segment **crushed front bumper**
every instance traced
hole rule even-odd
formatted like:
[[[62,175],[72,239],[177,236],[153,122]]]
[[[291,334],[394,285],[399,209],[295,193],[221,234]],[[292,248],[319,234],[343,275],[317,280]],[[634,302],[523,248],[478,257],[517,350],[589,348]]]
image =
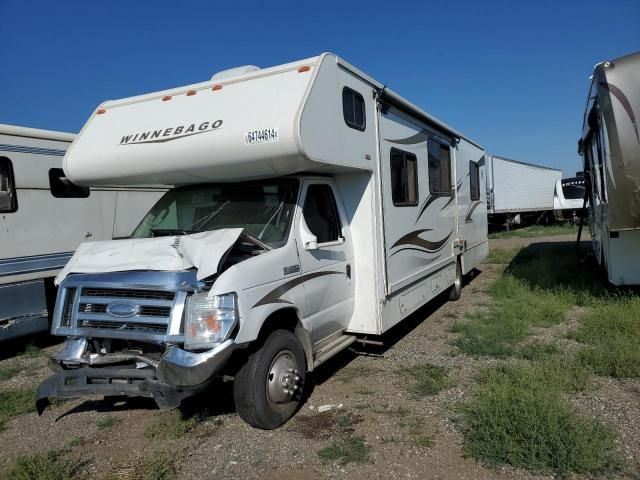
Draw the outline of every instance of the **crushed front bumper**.
[[[68,340],[63,349],[50,360],[57,372],[39,385],[36,394],[36,407],[40,415],[50,403],[49,398],[72,398],[90,395],[117,396],[133,396],[153,398],[159,407],[163,409],[177,407],[185,399],[206,388],[221,370],[235,349],[234,340],[229,340],[208,351],[199,353],[189,352],[173,346],[166,351],[156,365],[134,369],[109,366],[109,355],[88,355],[84,353],[87,340],[80,338]],[[63,369],[62,365],[78,365],[79,368]],[[120,356],[113,359],[122,360]]]

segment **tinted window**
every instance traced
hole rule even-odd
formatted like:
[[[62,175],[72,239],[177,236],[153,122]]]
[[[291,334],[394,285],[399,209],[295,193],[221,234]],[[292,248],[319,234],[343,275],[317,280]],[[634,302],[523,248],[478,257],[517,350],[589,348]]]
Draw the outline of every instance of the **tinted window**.
[[[366,127],[365,110],[364,98],[361,94],[347,87],[344,87],[342,95],[343,105],[343,114],[345,122],[350,127],[359,130],[364,131]]]
[[[17,200],[15,183],[11,161],[5,157],[0,157],[0,213],[9,213],[17,211]]]
[[[418,191],[417,160],[416,155],[396,149],[392,149],[390,155],[392,199],[395,206],[415,206],[418,202]]]
[[[478,164],[470,161],[470,197],[471,201],[478,201],[480,198],[480,180],[479,176],[480,168]]]
[[[450,151],[449,146],[444,145],[433,139],[428,139],[428,146],[429,188],[431,194],[451,195],[451,172]]]
[[[88,187],[80,187],[74,184],[65,176],[64,171],[60,168],[54,168],[49,170],[50,190],[54,197],[59,198],[85,198],[89,197],[90,191]]]
[[[304,218],[308,228],[317,238],[318,244],[340,240],[341,225],[333,193],[331,189],[328,185],[320,184],[308,186],[303,212]]]

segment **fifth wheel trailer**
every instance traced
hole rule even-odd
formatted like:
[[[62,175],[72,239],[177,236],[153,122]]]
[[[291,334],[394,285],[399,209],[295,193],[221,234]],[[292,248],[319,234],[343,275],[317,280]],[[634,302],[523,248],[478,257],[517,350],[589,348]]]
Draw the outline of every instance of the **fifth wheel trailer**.
[[[487,169],[487,186],[489,223],[499,226],[503,224],[507,226],[534,223],[552,217],[554,206],[554,191],[557,181],[563,177],[561,170],[541,166],[497,156],[488,156]]]
[[[38,411],[47,407],[49,397],[72,397],[86,394],[151,396],[160,407],[174,407],[221,376],[232,377],[237,413],[252,426],[271,430],[285,423],[300,407],[307,374],[361,337],[382,335],[433,298],[444,293],[457,300],[461,293],[463,275],[478,265],[488,254],[484,149],[332,53],[270,68],[244,67],[218,73],[210,81],[102,104],[91,116],[63,160],[66,174],[77,185],[150,182],[174,186],[149,212],[128,240],[84,243],[56,279],[60,286],[51,333],[69,338],[51,362],[58,371],[37,388]]]
[[[145,213],[166,189],[130,187],[105,187],[95,188],[79,187],[70,182],[62,170],[62,158],[76,136],[73,134],[0,124],[0,342],[20,336],[48,330],[56,295],[56,289],[53,280],[80,243],[88,239],[102,240],[129,235]]]
[[[640,192],[640,137],[638,121],[640,117],[640,51],[623,57],[601,63],[595,66],[583,119],[583,129],[579,144],[579,153],[583,156],[588,204],[588,217],[593,249],[597,261],[606,272],[608,280],[615,285],[640,285]]]

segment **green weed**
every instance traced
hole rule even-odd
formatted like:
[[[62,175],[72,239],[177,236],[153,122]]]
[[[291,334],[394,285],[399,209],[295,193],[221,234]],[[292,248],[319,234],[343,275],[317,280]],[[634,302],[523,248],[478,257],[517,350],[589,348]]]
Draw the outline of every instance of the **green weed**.
[[[420,397],[437,394],[448,387],[448,378],[443,368],[441,367],[428,364],[424,364],[411,367],[403,368],[398,372],[412,379],[413,383],[409,389],[415,396]]]
[[[337,462],[341,465],[345,465],[349,463],[364,463],[368,461],[370,448],[363,437],[359,436],[349,436],[332,442],[330,446],[324,448],[317,452],[320,459],[326,462]]]
[[[19,457],[7,474],[6,480],[71,480],[73,473],[71,463],[63,459],[60,452],[50,451],[32,455]]]

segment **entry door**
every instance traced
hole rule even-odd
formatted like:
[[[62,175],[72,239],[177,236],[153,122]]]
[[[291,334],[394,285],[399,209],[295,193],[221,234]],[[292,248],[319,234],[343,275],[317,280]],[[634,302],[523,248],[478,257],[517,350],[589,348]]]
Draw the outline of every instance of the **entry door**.
[[[302,209],[296,222],[298,248],[301,264],[301,270],[305,292],[307,297],[307,310],[305,314],[309,322],[313,343],[317,344],[333,334],[342,331],[347,327],[353,312],[353,260],[351,242],[342,207],[336,201],[335,190],[331,182],[315,181],[303,184]],[[309,242],[310,234],[315,235],[317,243]]]

